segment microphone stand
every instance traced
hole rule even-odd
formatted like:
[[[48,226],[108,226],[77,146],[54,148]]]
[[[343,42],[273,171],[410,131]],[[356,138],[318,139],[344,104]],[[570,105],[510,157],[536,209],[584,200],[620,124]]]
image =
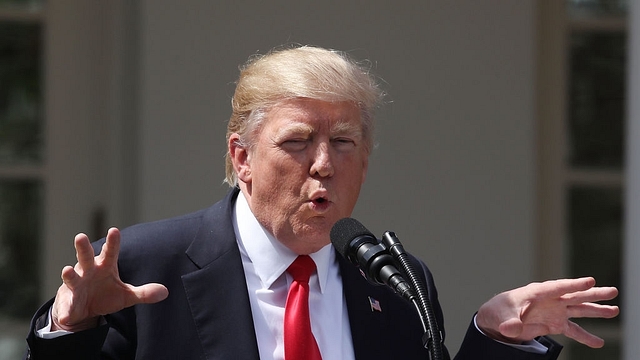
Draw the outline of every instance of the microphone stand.
[[[382,237],[382,241],[398,264],[401,269],[407,276],[410,283],[416,292],[418,299],[413,299],[412,302],[416,308],[421,320],[424,332],[422,339],[424,347],[428,349],[430,360],[443,360],[442,340],[442,334],[439,329],[431,304],[428,298],[428,294],[425,286],[409,261],[408,256],[399,240],[396,236],[394,232],[386,231]]]

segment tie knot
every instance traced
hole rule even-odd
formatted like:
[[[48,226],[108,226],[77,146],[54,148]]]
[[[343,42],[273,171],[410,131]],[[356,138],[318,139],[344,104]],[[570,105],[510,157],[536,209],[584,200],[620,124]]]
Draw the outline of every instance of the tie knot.
[[[288,273],[292,275],[292,276],[295,281],[299,281],[308,282],[311,274],[316,270],[316,266],[313,260],[307,255],[300,255],[289,267],[287,270]]]

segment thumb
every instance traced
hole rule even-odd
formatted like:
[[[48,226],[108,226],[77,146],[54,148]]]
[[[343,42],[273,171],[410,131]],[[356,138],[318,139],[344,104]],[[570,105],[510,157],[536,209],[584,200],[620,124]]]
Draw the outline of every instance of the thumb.
[[[505,321],[500,324],[498,328],[499,332],[504,336],[510,338],[518,338],[522,334],[524,326],[521,320],[517,318],[512,318]]]
[[[145,303],[147,304],[156,303],[163,300],[168,297],[168,289],[164,285],[156,283],[150,283],[139,286],[132,286],[131,289],[136,300],[133,300],[137,303]]]

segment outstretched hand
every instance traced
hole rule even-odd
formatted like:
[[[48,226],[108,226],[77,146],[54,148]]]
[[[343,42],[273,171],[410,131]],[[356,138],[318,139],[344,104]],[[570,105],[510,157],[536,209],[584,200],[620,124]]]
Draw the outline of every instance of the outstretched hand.
[[[124,283],[120,280],[117,263],[120,244],[120,233],[118,229],[110,228],[100,254],[96,257],[88,237],[84,234],[77,234],[74,240],[74,244],[78,261],[74,267],[66,266],[62,271],[62,276],[63,283],[58,290],[52,310],[52,330],[65,330],[75,332],[88,329],[96,326],[100,316],[110,314],[139,303],[154,303],[165,299],[168,295],[168,290],[164,285],[153,283],[137,286]]]
[[[551,334],[562,334],[592,348],[598,348],[604,346],[604,340],[588,332],[572,321],[571,318],[612,318],[618,315],[620,309],[616,306],[597,304],[598,301],[611,300],[617,296],[618,290],[614,287],[595,287],[595,281],[592,277],[583,278],[556,280],[539,283],[533,283],[523,287],[501,293],[492,298],[479,309],[476,319],[477,326],[489,336],[497,340],[514,343],[518,343],[531,340],[539,336]]]

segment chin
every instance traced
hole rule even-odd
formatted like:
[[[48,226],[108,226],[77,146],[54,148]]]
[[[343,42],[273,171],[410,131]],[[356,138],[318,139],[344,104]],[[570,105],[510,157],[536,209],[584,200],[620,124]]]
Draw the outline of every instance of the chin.
[[[300,231],[295,234],[298,239],[305,239],[302,241],[313,243],[325,243],[325,244],[330,242],[330,234],[332,223],[328,226],[306,226]]]

